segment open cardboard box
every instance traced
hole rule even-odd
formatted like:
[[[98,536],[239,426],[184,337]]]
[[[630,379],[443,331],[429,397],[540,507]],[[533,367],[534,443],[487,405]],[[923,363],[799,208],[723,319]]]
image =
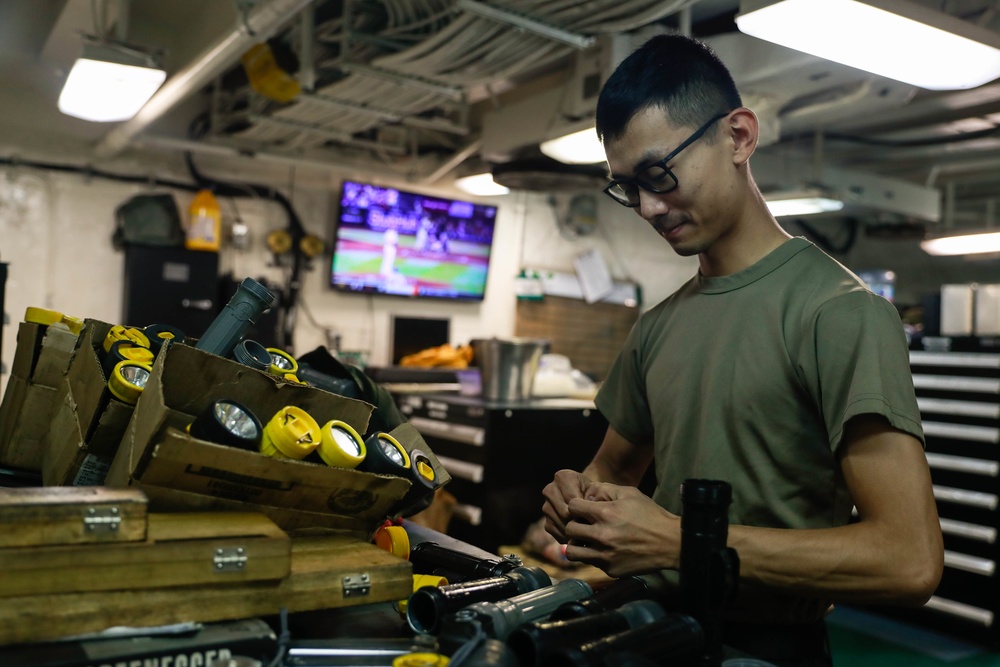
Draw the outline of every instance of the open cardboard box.
[[[313,527],[337,529],[367,538],[387,518],[393,516],[411,483],[407,479],[266,456],[193,438],[184,429],[216,400],[224,397],[246,406],[264,423],[284,406],[295,405],[306,411],[321,424],[336,417],[365,434],[373,405],[315,388],[293,384],[227,359],[181,344],[168,344],[161,350],[104,482],[108,486],[130,486],[144,491],[154,511],[234,510],[263,512],[285,530]],[[442,484],[451,479],[413,426],[402,424],[390,433],[410,452],[416,447],[426,453]]]
[[[61,404],[64,391],[63,382],[78,336],[61,323],[47,326],[21,321],[17,334],[17,344],[10,374],[0,408],[0,465],[11,468],[36,472],[42,469],[43,444],[56,409]]]
[[[87,318],[63,379],[55,408],[50,414],[51,423],[43,440],[41,469],[43,484],[47,486],[70,485],[101,485],[117,449],[127,429],[134,407],[110,396],[102,367],[103,341],[113,325]]]

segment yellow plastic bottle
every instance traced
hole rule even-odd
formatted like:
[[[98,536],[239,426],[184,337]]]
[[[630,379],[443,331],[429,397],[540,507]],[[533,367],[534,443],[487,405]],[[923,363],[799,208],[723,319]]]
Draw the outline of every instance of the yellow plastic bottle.
[[[187,249],[218,252],[220,247],[221,233],[221,212],[218,202],[210,190],[205,189],[198,192],[193,199],[189,208],[189,218],[186,230],[185,245]]]

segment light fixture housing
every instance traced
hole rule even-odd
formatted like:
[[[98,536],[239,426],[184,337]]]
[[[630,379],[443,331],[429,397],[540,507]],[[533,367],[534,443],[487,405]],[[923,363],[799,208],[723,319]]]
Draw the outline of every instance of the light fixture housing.
[[[92,122],[112,122],[128,120],[133,117],[162,85],[167,73],[159,67],[152,55],[137,49],[118,44],[85,42],[82,55],[78,58],[70,72],[58,100],[58,108],[64,114]]]
[[[806,190],[791,192],[781,192],[764,195],[767,206],[772,215],[778,218],[783,217],[811,215],[826,213],[832,213],[842,210],[845,205],[844,201],[827,192],[816,190]]]
[[[1000,77],[1000,37],[984,28],[906,0],[742,0],[736,24],[743,33],[812,55],[930,90],[948,90],[973,88]]]
[[[455,179],[454,184],[456,187],[467,193],[479,196],[497,196],[509,194],[510,189],[495,182],[491,173],[480,173]]]
[[[595,127],[591,126],[581,130],[549,140],[542,142],[539,147],[543,154],[564,164],[592,164],[604,162],[606,157],[603,145],[598,138]]]
[[[989,232],[960,234],[923,240],[919,245],[927,254],[937,256],[949,256],[1000,252],[1000,231]]]

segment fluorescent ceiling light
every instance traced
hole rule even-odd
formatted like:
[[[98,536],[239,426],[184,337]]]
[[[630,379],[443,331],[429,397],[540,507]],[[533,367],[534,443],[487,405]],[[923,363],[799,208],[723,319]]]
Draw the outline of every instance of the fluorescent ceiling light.
[[[772,215],[776,217],[783,217],[835,212],[844,208],[844,202],[818,192],[802,192],[800,193],[778,193],[765,195],[766,204]]]
[[[921,242],[921,248],[930,255],[943,256],[1000,252],[1000,232],[960,235],[926,240]]]
[[[58,108],[64,114],[94,122],[124,121],[133,117],[159,88],[166,78],[166,71],[155,67],[152,57],[137,51],[100,44],[85,44],[83,54],[75,63],[68,77],[58,100]]]
[[[540,151],[548,157],[567,164],[591,164],[602,162],[606,159],[604,148],[598,138],[594,126],[561,137],[540,143]]]
[[[454,183],[456,187],[470,194],[482,196],[492,196],[509,194],[510,190],[506,187],[495,182],[492,175],[488,173],[483,173],[455,179]]]
[[[973,88],[1000,77],[1000,37],[981,27],[904,0],[742,0],[736,22],[739,29],[749,35],[836,62],[927,89],[944,90]]]

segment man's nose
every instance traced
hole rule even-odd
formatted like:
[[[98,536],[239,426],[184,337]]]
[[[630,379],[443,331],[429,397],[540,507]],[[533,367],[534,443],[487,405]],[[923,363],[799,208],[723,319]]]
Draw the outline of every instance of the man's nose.
[[[654,220],[669,212],[669,207],[662,196],[640,189],[639,192],[639,205],[636,212],[651,225]]]

